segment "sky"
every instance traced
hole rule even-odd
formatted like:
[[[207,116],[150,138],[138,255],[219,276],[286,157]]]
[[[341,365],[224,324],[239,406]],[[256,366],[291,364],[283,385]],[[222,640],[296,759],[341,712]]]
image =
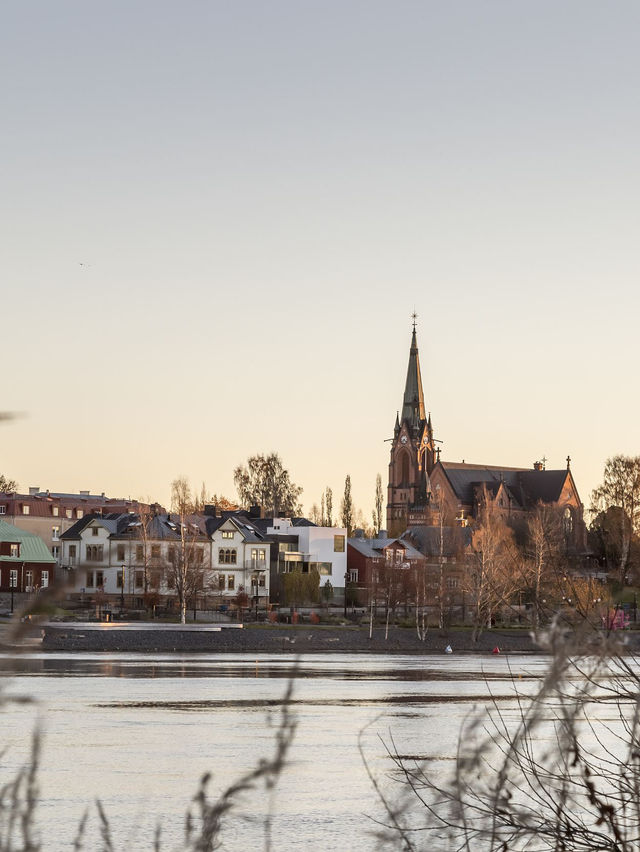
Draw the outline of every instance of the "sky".
[[[640,158],[640,6],[636,1],[508,3],[492,0],[445,3],[426,0],[149,1],[6,0],[0,28],[0,187],[0,314],[3,343],[1,409],[26,413],[0,429],[0,469],[21,486],[169,500],[171,479],[185,474],[196,488],[234,497],[233,469],[255,453],[277,451],[303,492],[306,511],[330,485],[336,505],[349,473],[356,505],[370,518],[377,472],[386,480],[395,411],[401,407],[414,309],[426,400],[445,460],[525,467],[545,456],[548,468],[564,468],[568,454],[583,503],[599,482],[607,456],[639,453],[640,398],[637,392]]]

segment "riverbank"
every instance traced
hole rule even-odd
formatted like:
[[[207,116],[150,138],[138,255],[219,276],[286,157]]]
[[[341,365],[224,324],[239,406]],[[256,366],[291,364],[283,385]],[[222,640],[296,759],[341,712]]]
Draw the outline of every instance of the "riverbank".
[[[390,628],[387,640],[383,628],[375,628],[370,639],[368,628],[353,626],[322,626],[248,625],[240,628],[206,629],[189,625],[171,625],[169,629],[147,625],[127,625],[69,624],[47,624],[43,629],[42,649],[50,651],[98,652],[150,652],[261,653],[265,654],[292,653],[387,653],[408,654],[441,653],[449,644],[454,653],[490,653],[497,645],[502,653],[541,653],[527,629],[485,631],[474,644],[470,629],[443,631],[431,628],[423,641],[418,637],[415,628]]]

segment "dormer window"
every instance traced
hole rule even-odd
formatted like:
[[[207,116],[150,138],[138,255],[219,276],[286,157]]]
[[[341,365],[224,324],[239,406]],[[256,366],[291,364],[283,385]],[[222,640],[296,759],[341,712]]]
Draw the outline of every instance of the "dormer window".
[[[234,537],[234,531],[230,530],[223,530],[222,533],[222,538],[225,539],[233,539]]]
[[[92,535],[94,536],[98,536],[99,532],[99,530],[97,526],[93,526],[95,527],[92,527]]]

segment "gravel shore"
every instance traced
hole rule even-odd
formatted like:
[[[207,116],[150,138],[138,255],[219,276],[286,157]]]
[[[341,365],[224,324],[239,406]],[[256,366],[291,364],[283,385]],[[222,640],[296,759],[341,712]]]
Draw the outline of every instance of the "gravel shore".
[[[430,629],[424,641],[419,639],[414,628],[390,628],[387,640],[383,628],[375,628],[370,640],[368,628],[347,626],[343,627],[271,625],[238,628],[226,627],[217,632],[172,625],[170,631],[162,627],[137,629],[131,625],[125,630],[112,623],[107,630],[96,624],[70,625],[63,623],[45,626],[42,644],[43,650],[58,651],[162,652],[253,653],[391,653],[406,654],[443,653],[446,646],[451,645],[453,652],[490,653],[497,645],[502,653],[541,653],[527,630],[493,630],[484,632],[474,644],[470,630],[442,631],[436,628]]]

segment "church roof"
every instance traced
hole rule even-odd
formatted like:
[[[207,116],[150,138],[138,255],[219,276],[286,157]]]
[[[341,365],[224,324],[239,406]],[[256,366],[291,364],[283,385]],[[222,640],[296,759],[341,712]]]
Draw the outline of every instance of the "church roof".
[[[426,421],[425,407],[415,326],[414,325],[406,380],[401,419],[409,422],[412,426],[417,427],[421,421]]]
[[[477,486],[485,484],[494,494],[501,482],[505,484],[514,500],[523,508],[534,505],[539,502],[550,503],[558,500],[569,472],[565,470],[541,470],[446,462],[439,462],[442,467],[457,498],[463,503],[473,504]]]

